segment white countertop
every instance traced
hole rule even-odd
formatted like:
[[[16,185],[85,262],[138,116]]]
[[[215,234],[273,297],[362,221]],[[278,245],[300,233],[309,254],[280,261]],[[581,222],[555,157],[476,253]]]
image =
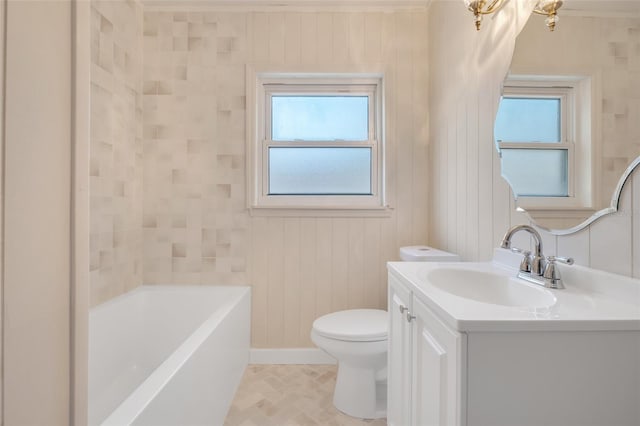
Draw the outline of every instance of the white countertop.
[[[429,279],[429,272],[439,268],[457,268],[503,275],[516,278],[517,269],[502,262],[506,259],[514,259],[497,248],[494,262],[388,262],[388,271],[414,292],[416,297],[430,308],[446,323],[454,329],[465,332],[518,331],[596,331],[600,330],[640,331],[640,280],[573,265],[560,268],[566,288],[561,290],[548,289],[516,279],[514,285],[532,286],[555,296],[556,302],[550,306],[536,308],[507,306],[481,302],[452,294],[432,284]]]

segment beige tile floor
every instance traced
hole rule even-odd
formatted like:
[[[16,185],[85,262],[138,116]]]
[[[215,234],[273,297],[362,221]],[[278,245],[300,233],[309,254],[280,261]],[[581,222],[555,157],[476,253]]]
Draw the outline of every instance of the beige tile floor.
[[[225,426],[343,426],[362,425],[381,426],[386,425],[386,419],[370,420],[355,419],[338,411],[332,404],[332,396],[336,375],[336,366],[330,365],[248,365],[225,422]]]

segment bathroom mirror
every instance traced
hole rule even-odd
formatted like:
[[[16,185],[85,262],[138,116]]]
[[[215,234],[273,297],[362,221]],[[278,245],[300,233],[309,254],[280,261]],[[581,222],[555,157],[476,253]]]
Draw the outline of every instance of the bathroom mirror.
[[[503,94],[494,128],[495,142],[501,158],[502,175],[510,184],[518,209],[526,211],[536,225],[558,235],[576,232],[600,217],[617,210],[619,196],[625,181],[640,161],[640,1],[566,1],[559,14],[561,18],[555,32],[550,32],[538,16],[532,15],[517,39],[511,66],[504,83]]]

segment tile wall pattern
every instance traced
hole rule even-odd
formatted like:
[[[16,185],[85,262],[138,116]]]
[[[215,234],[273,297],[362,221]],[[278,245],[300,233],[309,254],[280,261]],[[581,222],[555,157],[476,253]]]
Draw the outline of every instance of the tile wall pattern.
[[[249,218],[245,208],[244,189],[244,129],[245,125],[244,64],[246,60],[246,14],[235,14],[220,16],[213,13],[147,12],[144,18],[144,203],[143,231],[144,235],[144,283],[217,284],[246,284]]]
[[[91,119],[90,164],[90,297],[92,306],[125,292],[141,284],[142,280],[142,62],[142,5],[136,0],[117,1],[93,0],[91,10]]]

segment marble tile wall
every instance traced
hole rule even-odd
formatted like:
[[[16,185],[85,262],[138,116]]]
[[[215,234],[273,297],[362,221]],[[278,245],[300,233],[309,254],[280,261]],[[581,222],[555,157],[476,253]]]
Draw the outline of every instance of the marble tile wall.
[[[148,284],[163,283],[199,284],[247,284],[248,216],[245,206],[244,118],[245,114],[244,67],[246,60],[246,40],[247,14],[231,14],[172,12],[146,12],[144,18],[144,74],[143,97],[144,123],[144,282]]]
[[[117,1],[93,0],[91,7],[91,125],[90,158],[90,299],[93,306],[142,284],[142,61],[142,5],[136,0]]]

